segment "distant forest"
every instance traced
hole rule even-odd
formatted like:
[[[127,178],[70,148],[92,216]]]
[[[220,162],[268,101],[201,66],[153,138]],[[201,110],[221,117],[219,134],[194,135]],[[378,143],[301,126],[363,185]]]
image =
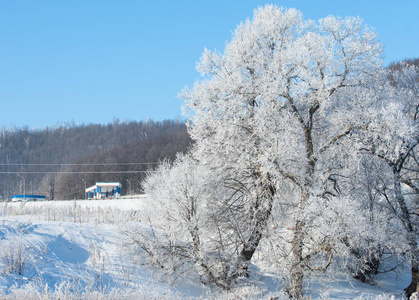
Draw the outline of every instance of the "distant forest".
[[[113,181],[122,183],[121,195],[142,193],[141,183],[149,169],[153,169],[160,160],[173,160],[178,152],[185,152],[191,144],[191,140],[187,132],[185,123],[178,121],[168,120],[160,122],[148,121],[132,122],[121,122],[116,120],[108,125],[93,124],[77,126],[73,124],[69,124],[41,130],[31,130],[27,128],[13,129],[2,129],[0,140],[0,199],[7,200],[14,194],[37,194],[44,195],[49,199],[84,199],[84,189],[101,181]]]

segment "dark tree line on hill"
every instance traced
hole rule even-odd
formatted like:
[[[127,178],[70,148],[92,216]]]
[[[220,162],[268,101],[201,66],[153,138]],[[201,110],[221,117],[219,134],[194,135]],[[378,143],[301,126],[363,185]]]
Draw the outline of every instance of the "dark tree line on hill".
[[[414,58],[410,59],[406,59],[401,62],[394,62],[389,65],[388,68],[394,71],[399,71],[402,69],[403,63],[407,64],[408,65],[419,66],[419,58]]]
[[[69,124],[41,130],[31,130],[27,128],[11,129],[2,129],[0,140],[0,198],[7,201],[13,194],[41,194],[50,199],[80,199],[84,197],[84,189],[100,181],[111,181],[122,182],[121,194],[133,194],[142,192],[141,182],[146,175],[145,171],[156,166],[158,162],[165,159],[173,160],[178,152],[185,152],[191,143],[185,124],[179,121],[167,120],[160,122],[149,121],[143,122],[120,122],[116,120],[108,125],[94,124],[77,126]]]

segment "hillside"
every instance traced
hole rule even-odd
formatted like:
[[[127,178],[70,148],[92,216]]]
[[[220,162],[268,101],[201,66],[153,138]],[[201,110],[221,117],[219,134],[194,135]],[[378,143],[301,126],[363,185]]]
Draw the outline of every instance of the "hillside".
[[[183,122],[167,120],[160,122],[149,121],[145,122],[120,122],[116,119],[113,123],[105,125],[93,124],[77,126],[69,124],[61,126],[39,130],[30,130],[28,128],[12,129],[3,128],[0,140],[0,198],[9,199],[11,195],[20,193],[43,194],[50,198],[73,199],[82,199],[84,187],[92,185],[97,181],[118,181],[123,183],[122,194],[142,192],[140,183],[144,177],[146,170],[155,166],[158,161],[165,159],[173,159],[177,152],[183,152],[188,148],[191,142]]]

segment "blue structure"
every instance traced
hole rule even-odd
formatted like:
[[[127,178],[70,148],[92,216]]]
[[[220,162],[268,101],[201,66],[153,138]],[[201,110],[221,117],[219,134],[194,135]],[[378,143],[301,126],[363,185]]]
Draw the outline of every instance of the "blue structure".
[[[120,193],[121,185],[119,182],[97,182],[96,185],[86,188],[85,192],[87,193],[87,198],[90,199],[94,199],[113,198],[118,198],[120,197]]]
[[[41,195],[31,195],[25,194],[27,195],[13,195],[11,198],[13,202],[20,201],[41,201],[45,200],[45,196]]]

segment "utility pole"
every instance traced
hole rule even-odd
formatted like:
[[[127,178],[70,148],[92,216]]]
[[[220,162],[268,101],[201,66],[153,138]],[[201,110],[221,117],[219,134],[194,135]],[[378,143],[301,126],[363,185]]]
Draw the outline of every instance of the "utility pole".
[[[86,199],[86,183],[84,179],[81,179],[84,183],[85,188],[83,193],[84,193],[83,199]]]
[[[26,199],[26,190],[25,185],[26,187],[25,181],[25,177],[21,176],[23,175],[17,174],[16,175],[23,179],[23,187],[24,199]]]
[[[127,194],[131,195],[131,184],[129,180],[127,178],[127,181],[129,185],[129,193]]]

